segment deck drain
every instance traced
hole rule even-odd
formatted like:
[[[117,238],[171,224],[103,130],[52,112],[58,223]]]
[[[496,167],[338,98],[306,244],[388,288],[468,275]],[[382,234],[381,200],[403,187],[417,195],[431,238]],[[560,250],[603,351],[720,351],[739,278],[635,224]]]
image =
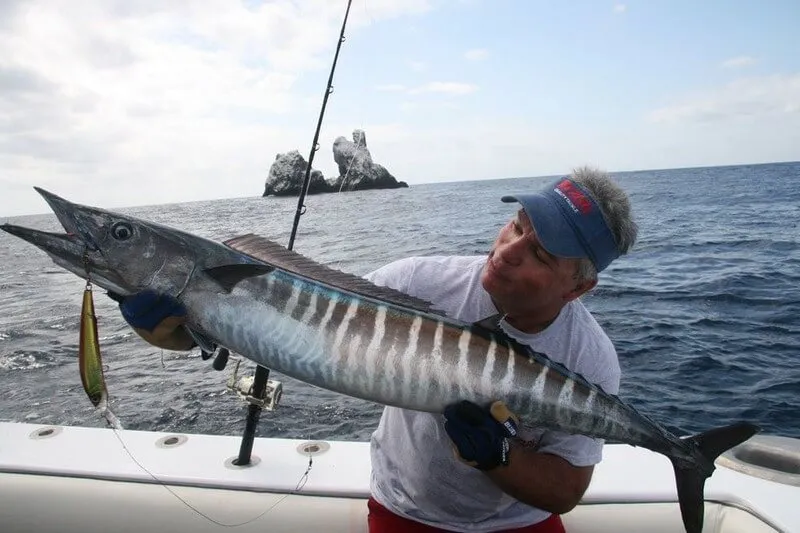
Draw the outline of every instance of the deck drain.
[[[34,431],[29,434],[29,438],[37,440],[51,438],[62,432],[62,428],[57,426],[47,426],[49,427],[40,428]]]
[[[298,453],[302,455],[309,456],[315,456],[320,455],[324,453],[330,449],[330,444],[324,441],[309,441],[300,444],[297,448]]]
[[[174,448],[179,446],[187,442],[188,438],[184,435],[170,435],[161,438],[156,441],[156,446],[160,448]]]

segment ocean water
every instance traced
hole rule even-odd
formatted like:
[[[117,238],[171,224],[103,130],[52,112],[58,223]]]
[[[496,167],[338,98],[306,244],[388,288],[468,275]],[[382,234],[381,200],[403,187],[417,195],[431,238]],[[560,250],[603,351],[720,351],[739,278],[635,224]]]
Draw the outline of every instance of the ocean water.
[[[800,437],[800,163],[775,164],[620,173],[614,177],[629,192],[640,227],[640,238],[633,251],[603,273],[598,287],[583,299],[617,347],[623,372],[620,396],[676,432],[689,433],[743,419],[762,425],[764,433]],[[537,189],[554,178],[541,177],[420,185],[394,191],[369,191],[308,197],[294,249],[322,263],[360,275],[388,262],[408,255],[471,254],[487,252],[497,233],[517,207],[499,202],[500,195]],[[4,232],[0,234],[0,420],[100,427],[104,424],[82,391],[77,362],[78,331],[83,281],[52,263],[42,251]],[[138,338],[123,322],[115,303],[97,288],[95,297],[106,376],[113,408],[126,428],[239,436],[244,426],[246,405],[225,387],[234,363],[220,373],[195,353],[183,354],[155,349]],[[273,372],[270,378],[282,381],[285,391],[278,410],[263,413],[257,435],[297,438],[367,440],[379,418],[382,406],[319,389]],[[252,231],[287,245],[297,199],[249,198],[130,208],[118,210],[220,240]],[[61,230],[53,215],[36,215],[1,220],[45,230]],[[239,373],[252,373],[254,365],[244,360]]]

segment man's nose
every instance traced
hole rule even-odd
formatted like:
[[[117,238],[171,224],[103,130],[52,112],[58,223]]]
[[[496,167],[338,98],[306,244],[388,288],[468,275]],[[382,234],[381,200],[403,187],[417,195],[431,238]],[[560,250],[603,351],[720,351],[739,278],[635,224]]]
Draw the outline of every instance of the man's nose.
[[[516,238],[505,243],[498,251],[502,261],[513,266],[518,266],[522,261],[525,248],[525,244],[524,239]]]

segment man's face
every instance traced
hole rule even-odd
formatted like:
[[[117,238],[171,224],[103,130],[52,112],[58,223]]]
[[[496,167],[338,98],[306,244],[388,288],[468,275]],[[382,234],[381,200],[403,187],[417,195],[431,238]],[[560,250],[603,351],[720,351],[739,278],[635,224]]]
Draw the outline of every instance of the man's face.
[[[510,315],[547,315],[552,314],[554,319],[564,304],[588,290],[576,279],[578,260],[556,257],[548,253],[541,245],[527,215],[520,209],[515,217],[502,228],[489,254],[481,279],[483,286],[503,311]]]

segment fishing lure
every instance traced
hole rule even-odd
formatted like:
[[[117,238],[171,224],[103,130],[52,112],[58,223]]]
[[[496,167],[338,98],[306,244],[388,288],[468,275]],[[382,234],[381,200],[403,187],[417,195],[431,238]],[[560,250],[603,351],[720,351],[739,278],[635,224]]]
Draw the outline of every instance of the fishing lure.
[[[79,371],[84,390],[94,406],[100,409],[102,415],[110,426],[117,429],[122,429],[120,422],[110,409],[108,405],[108,393],[104,377],[95,310],[94,305],[92,287],[87,260],[86,277],[86,284],[83,297],[81,314],[78,357],[79,361]]]
[[[99,407],[108,397],[103,371],[98,337],[97,322],[95,313],[91,283],[88,280],[83,295],[81,317],[79,347],[79,366],[81,379],[85,392],[94,406]]]

